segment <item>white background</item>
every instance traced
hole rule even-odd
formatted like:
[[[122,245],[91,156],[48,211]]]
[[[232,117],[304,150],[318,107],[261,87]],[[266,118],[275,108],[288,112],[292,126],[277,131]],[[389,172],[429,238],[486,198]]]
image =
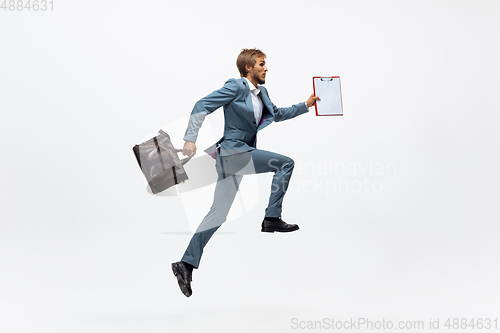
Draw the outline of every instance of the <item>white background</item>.
[[[0,11],[0,331],[10,332],[292,332],[292,318],[302,321],[359,318],[414,321],[441,318],[441,331],[446,317],[493,318],[499,314],[499,159],[500,1],[269,1],[257,2],[213,1],[85,1],[55,0],[53,12]],[[185,209],[196,209],[197,202],[183,202],[182,198],[149,195],[131,148],[160,127],[188,116],[196,101],[238,75],[234,60],[243,47],[260,47],[268,56],[267,88],[275,105],[288,106],[305,100],[312,93],[312,76],[340,75],[342,82],[344,117],[316,117],[314,111],[283,123],[275,123],[259,133],[259,147],[293,157],[297,166],[284,205],[283,220],[301,225],[300,231],[289,234],[262,234],[260,228],[269,188],[259,190],[259,203],[244,216],[223,226],[207,246],[199,269],[193,273],[193,297],[182,296],[169,264],[180,259],[190,237]],[[356,168],[347,173],[329,168],[335,164]],[[327,172],[303,168],[310,164],[327,166]],[[221,110],[206,118],[222,123]],[[260,175],[257,180],[269,185],[271,175]],[[377,184],[375,189],[357,187],[363,183]],[[374,172],[380,165],[392,168]]]

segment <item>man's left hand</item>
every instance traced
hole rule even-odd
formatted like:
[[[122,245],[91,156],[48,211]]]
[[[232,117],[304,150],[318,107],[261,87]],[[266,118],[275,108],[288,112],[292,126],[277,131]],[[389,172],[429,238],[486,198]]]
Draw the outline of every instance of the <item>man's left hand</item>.
[[[313,93],[306,102],[307,107],[310,107],[314,105],[317,100],[322,100],[318,97],[313,95],[315,94]]]

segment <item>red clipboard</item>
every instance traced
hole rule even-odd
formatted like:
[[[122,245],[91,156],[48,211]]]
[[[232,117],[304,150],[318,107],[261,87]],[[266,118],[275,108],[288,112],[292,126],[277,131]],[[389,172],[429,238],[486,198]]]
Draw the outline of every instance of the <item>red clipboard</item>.
[[[313,87],[314,95],[319,97],[322,99],[320,101],[316,101],[315,106],[316,116],[343,116],[343,109],[341,89],[340,82],[340,76],[330,76],[326,77],[314,76],[313,79]]]

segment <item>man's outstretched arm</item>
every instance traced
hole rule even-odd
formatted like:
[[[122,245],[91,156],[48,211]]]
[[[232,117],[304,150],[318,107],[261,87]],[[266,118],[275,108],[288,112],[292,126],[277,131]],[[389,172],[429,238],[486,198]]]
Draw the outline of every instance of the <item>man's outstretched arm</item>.
[[[307,101],[302,103],[296,104],[290,107],[280,108],[276,107],[273,103],[273,107],[275,115],[274,120],[277,122],[282,121],[293,118],[304,113],[308,112],[308,108],[314,105],[317,100],[320,100],[320,98],[311,94]]]

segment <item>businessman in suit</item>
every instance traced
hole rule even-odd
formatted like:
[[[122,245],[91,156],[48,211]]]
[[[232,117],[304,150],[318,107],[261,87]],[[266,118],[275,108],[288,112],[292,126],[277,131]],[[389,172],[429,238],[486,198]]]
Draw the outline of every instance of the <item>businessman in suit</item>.
[[[223,137],[214,145],[206,151],[216,159],[216,170],[218,174],[213,204],[193,236],[181,260],[172,264],[172,270],[184,295],[188,297],[192,294],[191,284],[193,268],[198,268],[203,251],[203,249],[213,234],[225,220],[244,174],[274,172],[269,201],[261,228],[261,232],[291,232],[299,229],[298,225],[287,223],[281,219],[282,203],[294,166],[294,161],[286,156],[256,148],[256,133],[275,121],[283,121],[305,113],[319,98],[312,94],[307,101],[284,108],[278,108],[272,103],[264,86],[267,70],[264,53],[257,49],[243,49],[239,55],[236,63],[241,76],[241,79],[229,79],[224,86],[198,101],[193,108],[184,138],[185,142],[183,150],[184,155],[194,156],[196,152],[196,141],[199,130],[206,116],[223,106],[225,122]]]

